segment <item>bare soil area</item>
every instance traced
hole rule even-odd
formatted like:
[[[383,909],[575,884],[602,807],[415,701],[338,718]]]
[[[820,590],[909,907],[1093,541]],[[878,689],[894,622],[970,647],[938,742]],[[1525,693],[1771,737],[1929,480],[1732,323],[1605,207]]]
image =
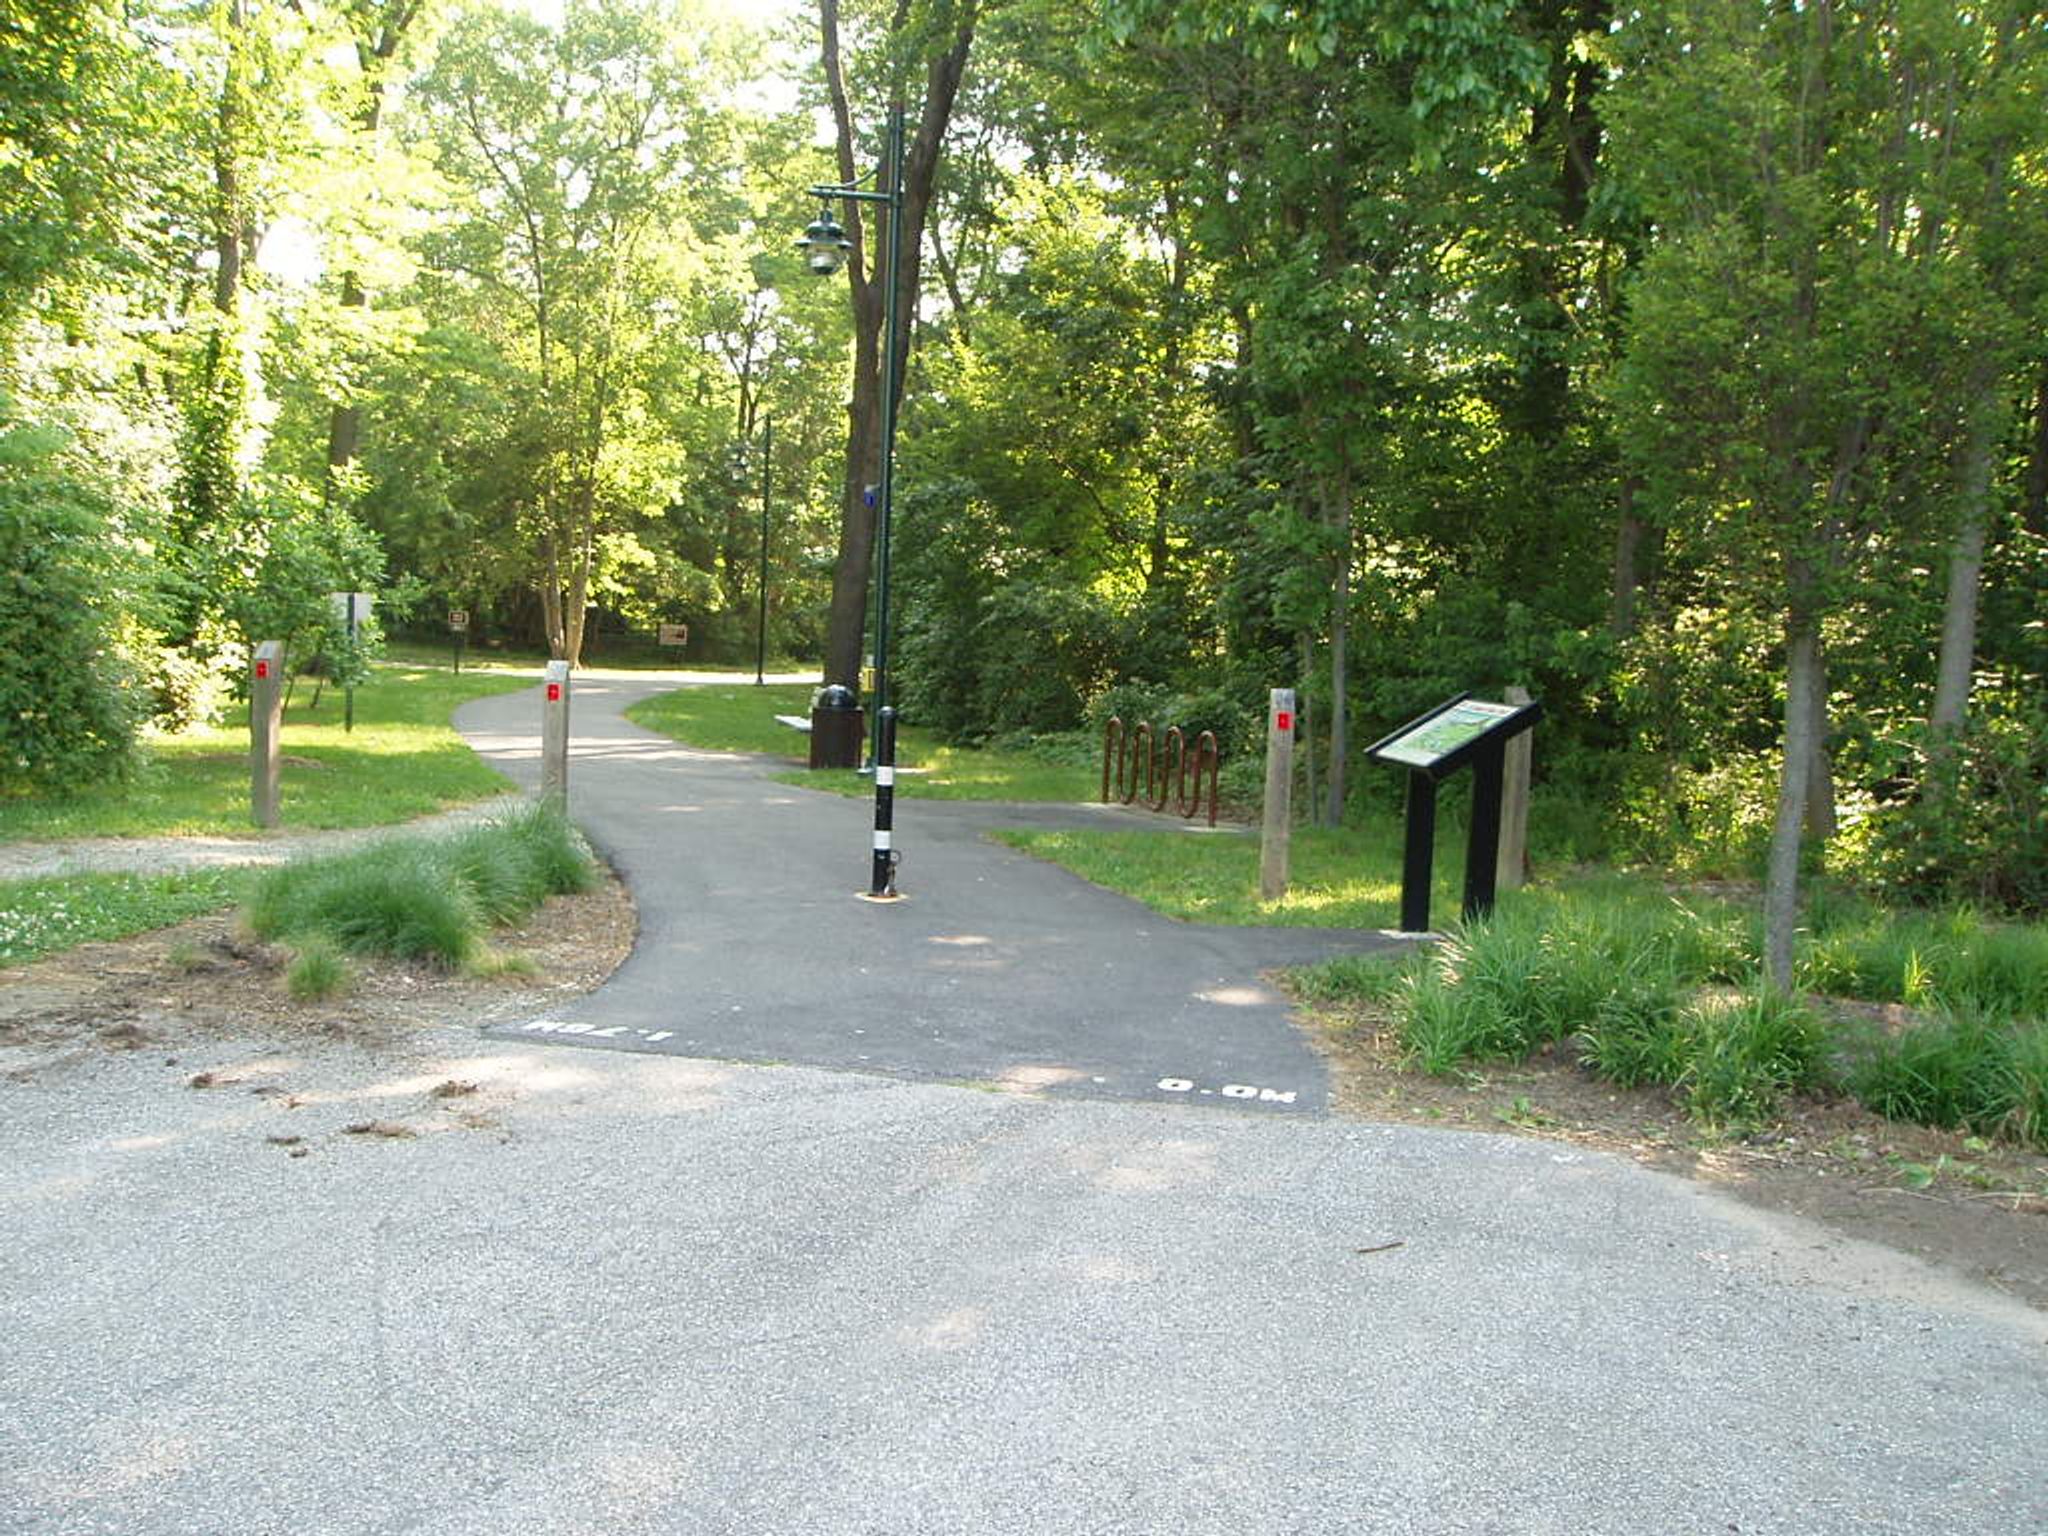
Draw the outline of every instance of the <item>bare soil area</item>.
[[[1807,1217],[1845,1235],[1883,1244],[1949,1269],[2040,1309],[2048,1310],[2048,1158],[2006,1143],[1885,1120],[1851,1102],[1797,1102],[1773,1126],[1744,1137],[1717,1137],[1698,1126],[1661,1090],[1621,1090],[1579,1069],[1568,1045],[1551,1048],[1521,1064],[1494,1064],[1460,1078],[1435,1078],[1402,1069],[1384,1017],[1369,1007],[1313,1010],[1310,1031],[1331,1065],[1339,1111],[1365,1118],[1544,1138],[1593,1147],[1702,1181],[1757,1207]]]
[[[478,1025],[543,1008],[549,1001],[595,989],[629,953],[635,932],[635,915],[625,888],[607,872],[588,894],[552,898],[523,925],[494,934],[493,949],[531,960],[535,974],[474,977],[419,963],[357,960],[355,980],[344,994],[320,1002],[297,1002],[285,990],[286,951],[252,938],[231,913],[211,915],[127,940],[87,945],[0,973],[0,1075],[21,1082],[97,1051],[169,1050],[205,1037],[280,1043],[311,1038],[375,1047],[395,1044],[431,1026]]]

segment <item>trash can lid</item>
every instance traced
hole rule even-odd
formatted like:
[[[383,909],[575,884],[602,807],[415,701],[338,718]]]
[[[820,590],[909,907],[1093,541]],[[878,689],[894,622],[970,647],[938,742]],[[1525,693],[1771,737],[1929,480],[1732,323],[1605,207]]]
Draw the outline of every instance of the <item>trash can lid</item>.
[[[813,696],[812,709],[848,711],[857,708],[856,696],[850,688],[839,684],[831,684],[819,688]]]

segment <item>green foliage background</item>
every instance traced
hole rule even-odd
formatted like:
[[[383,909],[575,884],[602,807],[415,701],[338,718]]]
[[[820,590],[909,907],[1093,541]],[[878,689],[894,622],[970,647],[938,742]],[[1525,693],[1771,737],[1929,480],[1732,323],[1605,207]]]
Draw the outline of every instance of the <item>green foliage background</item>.
[[[2048,33],[2025,4],[1740,0],[1322,0],[1284,7],[1217,0],[983,0],[940,155],[913,324],[896,478],[892,684],[908,718],[952,743],[1064,736],[1074,757],[1111,712],[1218,732],[1249,796],[1267,689],[1301,691],[1315,820],[1382,819],[1399,789],[1357,746],[1451,693],[1524,686],[1547,704],[1536,761],[1555,847],[1747,878],[1772,854],[1908,896],[2038,909],[2044,894],[2048,649]],[[853,326],[845,286],[808,278],[789,240],[817,211],[805,188],[871,172],[887,103],[925,91],[931,50],[966,14],[948,0],[842,0],[854,163],[816,142],[825,85],[812,14],[763,28],[683,0],[573,1],[555,24],[502,4],[254,0],[235,6],[0,6],[0,382],[10,403],[4,487],[20,617],[51,642],[6,672],[15,790],[121,770],[140,722],[203,723],[230,705],[243,642],[276,636],[329,674],[361,665],[334,637],[326,593],[375,589],[386,622],[433,639],[446,609],[469,611],[472,643],[567,647],[595,662],[676,620],[691,627],[685,662],[751,662],[765,587],[768,657],[816,659],[839,548]],[[82,662],[140,682],[32,719],[19,701],[70,685]],[[1787,701],[1811,686],[1818,756],[1787,771]]]

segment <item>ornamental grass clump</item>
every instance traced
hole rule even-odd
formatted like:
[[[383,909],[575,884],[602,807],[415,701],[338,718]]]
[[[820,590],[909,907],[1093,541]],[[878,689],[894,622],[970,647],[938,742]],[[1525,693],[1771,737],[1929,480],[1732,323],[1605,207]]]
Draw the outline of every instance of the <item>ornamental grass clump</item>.
[[[1818,900],[1810,917],[1813,932],[1800,959],[1800,983],[1808,989],[1828,995],[1911,1005],[1981,1010],[2012,1018],[2048,1017],[2048,927],[1995,922],[1968,907],[1936,912],[1894,913],[1850,899],[1835,897]]]
[[[247,908],[250,925],[261,937],[301,943],[320,936],[344,952],[430,960],[451,969],[465,967],[485,953],[484,939],[491,926],[518,921],[551,895],[587,889],[595,874],[573,831],[559,814],[539,807],[445,838],[387,839],[352,853],[297,861],[267,873],[259,882]]]

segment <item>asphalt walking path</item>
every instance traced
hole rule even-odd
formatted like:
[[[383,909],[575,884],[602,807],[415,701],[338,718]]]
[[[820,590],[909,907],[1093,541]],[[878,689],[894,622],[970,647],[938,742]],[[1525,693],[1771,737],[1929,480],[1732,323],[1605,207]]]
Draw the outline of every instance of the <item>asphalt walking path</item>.
[[[432,1021],[395,1039],[183,1035],[170,1052],[0,1039],[0,1532],[58,1536],[584,1536],[1241,1536],[1245,1533],[1493,1533],[1497,1536],[2016,1536],[2048,1529],[2048,1318],[1925,1266],[1610,1157],[1557,1143],[1366,1124],[1295,1104],[1145,1088],[1146,1074],[1293,1081],[1264,1000],[1204,1002],[1271,955],[1240,935],[1190,937],[977,839],[973,813],[904,803],[905,906],[862,907],[863,808],[772,785],[755,764],[667,747],[598,723],[627,685],[579,684],[576,809],[637,884],[647,925],[628,971],[555,1021],[694,1032],[701,1055],[562,1047],[559,1030],[495,1039]],[[818,1005],[846,1035],[892,999],[910,1021],[836,1058]],[[524,752],[517,700],[472,727],[501,760]],[[1150,995],[1097,1015],[1088,984],[1111,961]],[[988,989],[1031,996],[1016,1037],[971,1016]],[[1047,913],[1003,921],[1041,881]]]
[[[778,784],[774,760],[692,749],[630,723],[622,710],[671,686],[623,675],[580,678],[572,690],[569,809],[632,889],[641,927],[632,957],[602,989],[562,1011],[493,1028],[497,1036],[697,1057],[798,1063],[942,1080],[1024,1086],[1048,1093],[1147,1099],[1189,1098],[1278,1113],[1315,1113],[1327,1105],[1327,1072],[1260,971],[1283,964],[1396,946],[1375,931],[1205,927],[1176,922],[985,837],[992,826],[1188,825],[1121,808],[943,802],[898,795],[895,818],[901,900],[869,903],[873,803]],[[539,779],[532,695],[504,695],[463,705],[456,723],[480,754],[529,787]]]

